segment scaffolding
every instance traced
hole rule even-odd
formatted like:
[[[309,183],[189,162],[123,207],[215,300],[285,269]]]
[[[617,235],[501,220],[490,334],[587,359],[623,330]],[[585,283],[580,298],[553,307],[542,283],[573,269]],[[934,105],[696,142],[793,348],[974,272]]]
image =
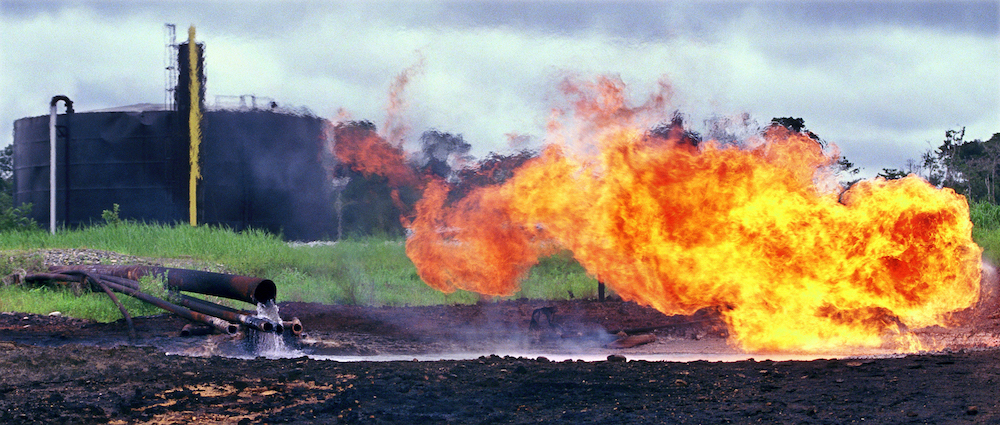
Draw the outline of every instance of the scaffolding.
[[[178,46],[176,40],[176,28],[175,24],[166,23],[164,28],[165,30],[165,79],[164,108],[167,110],[176,110],[175,98],[174,94],[178,81],[178,70],[177,66],[178,56]]]

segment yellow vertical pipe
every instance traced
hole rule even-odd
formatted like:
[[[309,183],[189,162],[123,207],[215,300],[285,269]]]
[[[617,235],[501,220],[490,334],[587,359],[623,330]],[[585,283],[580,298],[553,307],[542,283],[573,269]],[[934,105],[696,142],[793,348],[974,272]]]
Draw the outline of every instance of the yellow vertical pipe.
[[[202,116],[200,108],[200,84],[198,64],[199,48],[195,40],[195,26],[189,26],[188,54],[190,74],[190,113],[189,118],[190,140],[190,169],[189,192],[189,217],[191,226],[197,226],[197,181],[200,177],[199,150],[201,139],[200,127]]]

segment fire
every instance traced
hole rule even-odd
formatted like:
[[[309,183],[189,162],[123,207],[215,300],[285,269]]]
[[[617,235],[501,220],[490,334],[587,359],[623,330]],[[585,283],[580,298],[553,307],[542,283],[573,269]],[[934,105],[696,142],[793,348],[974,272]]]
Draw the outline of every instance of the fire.
[[[338,160],[366,176],[379,175],[387,178],[389,186],[395,188],[416,183],[418,179],[412,168],[406,164],[406,155],[401,146],[393,145],[373,130],[362,125],[341,123],[331,128],[329,138],[338,142],[331,145],[333,153]]]
[[[406,153],[403,148],[404,139],[409,129],[403,116],[405,108],[404,92],[414,75],[420,72],[423,66],[422,58],[418,63],[400,73],[395,79],[390,88],[388,103],[386,107],[387,115],[383,130],[385,134],[378,134],[371,123],[342,120],[328,129],[328,140],[336,141],[329,146],[332,154],[342,163],[366,176],[379,175],[387,178],[389,186],[394,189],[393,194],[394,202],[399,203],[397,189],[403,186],[412,186],[418,184],[418,177],[414,171],[406,162]],[[342,119],[346,113],[341,112]]]
[[[843,192],[828,184],[837,156],[806,135],[775,127],[742,145],[707,140],[696,147],[676,131],[658,137],[646,131],[651,120],[662,119],[670,101],[667,85],[641,106],[629,107],[621,81],[603,77],[592,83],[567,80],[563,87],[572,107],[554,111],[548,145],[540,156],[523,164],[504,184],[477,188],[458,201],[448,202],[448,186],[440,181],[428,184],[416,209],[405,249],[426,283],[442,291],[463,289],[491,295],[512,295],[539,257],[568,248],[586,269],[626,299],[655,307],[666,314],[688,314],[704,306],[721,306],[733,343],[749,351],[822,351],[872,346],[905,350],[917,348],[904,329],[945,323],[948,313],[973,305],[979,293],[981,249],[973,242],[966,199],[948,189],[938,189],[914,176],[892,181],[863,181]]]

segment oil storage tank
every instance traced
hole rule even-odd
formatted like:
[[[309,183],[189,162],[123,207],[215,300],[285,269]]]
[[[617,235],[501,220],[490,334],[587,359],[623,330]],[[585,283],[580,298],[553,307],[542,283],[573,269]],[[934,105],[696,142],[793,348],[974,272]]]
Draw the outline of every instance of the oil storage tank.
[[[74,227],[102,222],[102,213],[117,204],[121,219],[174,224],[184,222],[225,226],[238,231],[254,227],[282,235],[285,239],[306,241],[328,239],[336,235],[333,186],[325,147],[326,121],[307,113],[293,113],[270,102],[264,109],[242,106],[236,109],[205,109],[204,44],[189,42],[176,45],[178,77],[173,93],[176,106],[145,104],[78,113],[56,115],[55,220],[57,226]],[[40,223],[50,222],[50,115],[17,119],[14,124],[14,205],[32,203],[31,218]],[[192,142],[190,122],[198,122],[201,133],[197,158],[201,179],[196,181],[196,193],[190,193]],[[191,110],[197,105],[202,119],[192,119]],[[195,201],[196,220],[190,220],[191,200]],[[63,95],[52,100],[53,115],[57,98],[72,102]],[[189,50],[197,54],[192,62]]]
[[[237,230],[252,228],[267,230],[291,240],[318,240],[335,236],[336,217],[333,211],[333,189],[324,162],[324,119],[313,116],[252,109],[206,111],[203,115],[200,159],[202,179],[198,181],[197,204],[198,222],[224,226]],[[59,226],[74,227],[102,222],[102,213],[118,203],[120,218],[148,222],[175,223],[188,221],[189,144],[181,111],[158,110],[159,106],[145,104],[108,110],[57,115],[56,219]],[[48,222],[49,200],[49,119],[48,115],[18,119],[14,124],[14,162],[15,204],[32,203],[31,218],[40,223]]]
[[[170,222],[182,220],[184,210],[178,208],[178,201],[187,198],[182,184],[187,177],[186,150],[177,149],[185,142],[177,138],[174,114],[167,111],[145,110],[143,104],[111,111],[63,114],[57,117],[56,162],[56,221],[62,225],[73,227],[100,221],[103,210],[110,210],[116,203],[121,205],[121,218],[160,222]],[[32,218],[40,223],[48,222],[50,192],[49,181],[49,115],[19,119],[14,124],[14,164],[15,204],[32,203]]]
[[[198,196],[200,221],[241,229],[252,227],[279,233],[289,240],[310,240],[329,239],[335,236],[336,222],[333,187],[324,160],[325,120],[313,116],[281,113],[270,110],[250,109],[209,111],[204,114],[202,129],[202,179]]]
[[[176,45],[178,78],[172,91],[175,105],[143,104],[73,114],[69,97],[57,96],[52,99],[50,114],[20,119],[14,122],[14,205],[31,203],[31,218],[40,223],[49,223],[50,195],[55,192],[55,226],[74,227],[103,222],[102,213],[117,204],[121,219],[172,224],[186,222],[224,226],[238,231],[250,228],[263,229],[289,240],[309,241],[333,238],[337,228],[332,180],[325,147],[326,121],[307,113],[293,113],[270,102],[263,110],[255,104],[234,109],[205,109],[204,44],[194,42],[193,27],[188,42]],[[54,114],[57,99],[67,101],[67,114],[56,115],[56,165],[55,190],[50,190],[50,115]],[[201,133],[197,158],[202,177],[195,182],[195,193],[191,193],[191,122],[198,123]],[[190,217],[192,200],[195,205],[195,221]],[[198,105],[200,120],[190,111]]]

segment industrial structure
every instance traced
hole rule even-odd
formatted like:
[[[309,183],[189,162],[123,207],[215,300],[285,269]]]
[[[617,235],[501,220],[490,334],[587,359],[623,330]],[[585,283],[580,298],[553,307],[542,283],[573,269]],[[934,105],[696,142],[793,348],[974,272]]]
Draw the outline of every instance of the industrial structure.
[[[71,99],[61,95],[52,98],[49,115],[18,119],[14,124],[14,204],[31,203],[31,218],[40,223],[48,223],[52,231],[60,227],[76,227],[102,221],[102,212],[119,205],[119,218],[147,222],[223,225],[238,231],[250,228],[263,229],[292,240],[317,240],[335,237],[338,224],[334,208],[334,187],[329,174],[329,155],[325,148],[325,120],[312,115],[287,112],[272,102],[253,103],[228,109],[205,109],[204,46],[194,41],[193,28],[187,42],[167,47],[175,49],[177,69],[171,102],[163,104],[142,104],[88,112],[74,112]],[[57,101],[65,101],[66,113],[57,115]]]

